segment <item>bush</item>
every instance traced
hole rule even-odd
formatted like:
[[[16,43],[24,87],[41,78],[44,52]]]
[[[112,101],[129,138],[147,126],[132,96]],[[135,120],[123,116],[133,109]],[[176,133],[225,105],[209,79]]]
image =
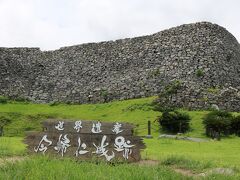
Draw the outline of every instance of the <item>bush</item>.
[[[27,103],[31,102],[30,99],[27,98],[22,96],[17,96],[13,95],[15,96],[9,96],[9,100],[12,102],[16,102]]]
[[[237,135],[238,136],[240,136],[240,115],[239,115],[235,117],[234,117],[231,123],[231,132]]]
[[[3,130],[4,126],[12,122],[11,121],[9,118],[8,118],[4,116],[0,116],[0,136],[3,136],[3,132],[4,134]]]
[[[162,116],[159,117],[158,120],[163,130],[172,133],[183,133],[189,130],[190,126],[189,127],[189,123],[191,119],[189,115],[185,113],[183,113],[176,111],[169,111],[167,110],[162,113]]]
[[[27,103],[31,101],[27,98],[23,97],[17,97],[13,99],[14,101],[18,102],[22,102]]]
[[[199,69],[197,69],[196,74],[197,77],[202,77],[204,74],[203,70]]]
[[[170,83],[165,87],[165,91],[163,92],[164,93],[159,95],[162,96],[163,94],[169,96],[167,95],[171,95],[177,93],[177,91],[181,86],[182,82],[179,80],[175,80]]]
[[[3,96],[0,96],[0,104],[6,104],[8,102],[8,98]]]
[[[233,117],[231,113],[224,111],[212,111],[205,116],[203,120],[203,123],[205,127],[207,137],[208,136],[214,138],[220,139],[221,134],[224,135],[229,135],[230,133],[231,127],[231,123],[233,119]]]
[[[158,99],[154,100],[151,104],[153,110],[156,111],[162,112],[169,111],[174,111],[178,108],[173,105],[168,104],[167,106],[161,105],[163,104],[160,100],[160,102],[158,101],[162,98],[159,97]]]
[[[102,96],[103,100],[104,103],[109,101],[109,100],[108,97],[109,99],[109,94],[107,90],[105,89],[101,89],[100,94]]]
[[[57,101],[53,101],[49,103],[49,106],[57,106],[61,104],[61,103]]]
[[[176,95],[179,89],[181,89],[182,83],[183,82],[179,80],[175,80],[171,82],[166,86],[165,86],[162,92],[161,91],[157,99],[152,102],[153,110],[156,111],[164,112],[167,111],[173,111],[177,108],[174,103],[173,105],[172,103],[172,96]]]

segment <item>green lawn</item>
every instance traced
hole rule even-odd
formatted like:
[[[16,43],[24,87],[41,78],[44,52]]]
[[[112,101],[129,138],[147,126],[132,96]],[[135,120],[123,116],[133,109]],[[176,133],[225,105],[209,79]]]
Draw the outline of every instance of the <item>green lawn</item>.
[[[147,149],[142,153],[142,157],[148,159],[153,159],[162,161],[168,158],[173,156],[178,157],[185,159],[190,159],[198,161],[204,163],[209,163],[213,166],[226,167],[224,166],[240,167],[240,140],[239,136],[234,138],[227,138],[220,141],[199,142],[194,142],[181,140],[167,139],[144,139],[147,146]]]

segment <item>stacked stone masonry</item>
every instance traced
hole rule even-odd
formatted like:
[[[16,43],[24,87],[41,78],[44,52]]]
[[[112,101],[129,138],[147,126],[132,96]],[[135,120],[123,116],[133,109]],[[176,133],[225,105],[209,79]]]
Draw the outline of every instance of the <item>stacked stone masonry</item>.
[[[42,103],[55,102],[90,103],[105,102],[113,100],[146,97],[156,95],[163,91],[165,86],[171,82],[177,80],[183,84],[176,94],[170,97],[170,102],[180,107],[187,107],[193,109],[203,109],[215,104],[224,109],[240,111],[240,46],[235,37],[224,28],[218,25],[207,22],[201,22],[192,24],[183,25],[166,30],[160,32],[152,35],[97,43],[91,43],[61,48],[53,51],[42,51],[38,48],[0,48],[0,95],[12,97],[19,97],[29,99],[35,102]]]

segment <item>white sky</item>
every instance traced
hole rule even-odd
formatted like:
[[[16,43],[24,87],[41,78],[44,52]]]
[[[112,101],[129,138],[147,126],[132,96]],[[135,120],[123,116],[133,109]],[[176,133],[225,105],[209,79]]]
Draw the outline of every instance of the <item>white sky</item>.
[[[124,38],[150,34],[172,27],[183,24],[201,21],[209,21],[225,27],[240,41],[240,0],[0,0],[0,47],[39,47],[43,50],[50,50],[57,49],[64,46],[75,45],[88,42],[94,42]]]

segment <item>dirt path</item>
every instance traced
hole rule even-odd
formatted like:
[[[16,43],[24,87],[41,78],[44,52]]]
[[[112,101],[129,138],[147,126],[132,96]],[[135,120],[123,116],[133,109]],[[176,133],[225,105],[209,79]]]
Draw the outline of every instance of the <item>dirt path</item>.
[[[10,157],[0,158],[0,166],[2,166],[6,164],[7,163],[14,163],[22,161],[26,159],[26,157],[20,156],[14,156]]]
[[[185,176],[198,176],[198,174],[195,174],[190,170],[179,168],[173,168],[174,171]]]
[[[184,176],[193,177],[204,177],[213,174],[221,174],[229,176],[234,175],[235,173],[232,169],[228,168],[216,168],[210,169],[204,172],[200,173],[196,173],[188,169],[173,167],[175,166],[167,166],[170,168],[177,173],[178,173]],[[137,164],[141,166],[155,166],[160,164],[160,161],[154,160],[142,160],[136,163]]]
[[[156,160],[142,160],[138,162],[135,163],[141,166],[155,166],[159,164],[160,162]]]

